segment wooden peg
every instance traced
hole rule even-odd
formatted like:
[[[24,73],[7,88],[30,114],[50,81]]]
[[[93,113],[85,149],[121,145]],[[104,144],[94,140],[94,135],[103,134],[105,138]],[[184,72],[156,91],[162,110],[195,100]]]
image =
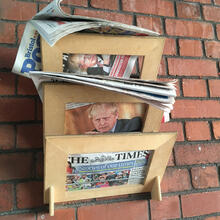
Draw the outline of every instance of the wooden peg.
[[[49,212],[50,216],[54,216],[54,187],[52,186],[50,186],[49,191]]]
[[[153,187],[152,186],[151,196],[153,200],[162,201],[161,189],[160,184],[160,177],[158,176],[156,176],[154,180]]]

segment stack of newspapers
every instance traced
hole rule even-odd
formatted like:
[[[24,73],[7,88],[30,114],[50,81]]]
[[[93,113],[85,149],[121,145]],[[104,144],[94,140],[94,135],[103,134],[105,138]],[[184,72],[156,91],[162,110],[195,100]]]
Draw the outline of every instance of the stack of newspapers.
[[[104,34],[127,35],[137,35],[156,36],[160,35],[156,32],[143,28],[102,19],[75,15],[71,15],[64,13],[60,6],[61,0],[54,0],[34,16],[31,20],[27,22],[21,41],[15,62],[12,71],[17,74],[21,74],[24,76],[29,77],[28,71],[41,70],[40,36],[51,46],[55,45],[58,40],[71,33],[81,32],[82,33],[97,33]]]
[[[52,72],[32,71],[30,74],[39,92],[41,92],[41,83],[47,81],[54,81],[52,80],[68,82],[93,86],[99,88],[131,95],[137,97],[141,99],[145,102],[159,108],[164,111],[169,112],[172,110],[176,95],[175,81],[165,82],[136,79],[128,78],[130,79],[119,78],[104,76],[90,76],[82,74],[57,73]]]
[[[61,0],[54,0],[38,13],[31,20],[27,22],[12,71],[13,72],[32,79],[41,98],[42,94],[41,86],[42,82],[55,81],[61,81],[87,85],[122,93],[134,96],[143,99],[146,103],[151,104],[167,112],[172,110],[176,95],[175,82],[167,82],[147,81],[129,78],[131,74],[137,58],[136,56],[115,56],[115,61],[111,67],[113,71],[117,63],[115,62],[119,59],[122,63],[126,63],[126,74],[125,70],[121,75],[122,78],[118,78],[111,74],[107,76],[93,75],[72,71],[67,73],[64,68],[63,73],[47,72],[42,72],[40,40],[40,36],[51,46],[55,45],[58,40],[71,33],[79,32],[88,33],[113,34],[120,35],[135,35],[158,36],[159,34],[153,31],[143,28],[102,19],[86,17],[86,16],[69,15],[63,12],[60,6]],[[68,54],[63,56],[63,61],[65,64],[67,57],[72,55]],[[120,68],[116,70],[120,73]]]
[[[42,37],[47,41],[50,46],[53,46],[58,40],[67,35],[74,32],[78,32],[82,31],[86,32],[109,33],[113,34],[132,35],[142,34],[147,35],[156,36],[160,35],[158,33],[147,29],[131,25],[129,25],[117,22],[110,21],[98,18],[87,17],[85,16],[71,15],[64,13],[60,6],[61,0],[54,0],[46,7],[33,17],[29,23],[33,25],[37,30]]]

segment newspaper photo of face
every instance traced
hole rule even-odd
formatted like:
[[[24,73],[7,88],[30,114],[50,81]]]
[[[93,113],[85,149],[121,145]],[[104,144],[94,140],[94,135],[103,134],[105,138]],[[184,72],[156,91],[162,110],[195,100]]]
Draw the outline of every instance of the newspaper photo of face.
[[[94,131],[102,133],[109,132],[114,132],[114,131],[118,117],[118,113],[116,105],[112,104],[94,104],[91,109],[89,116],[92,120],[95,129]]]
[[[87,103],[67,103],[66,106],[65,115],[64,130],[65,134],[88,134],[109,133],[132,132],[140,132],[142,128],[142,122],[146,107],[144,104],[140,103]]]
[[[91,75],[107,75],[110,73],[111,67],[113,61],[115,56],[107,55],[87,54],[63,54],[63,68],[64,72],[75,73],[81,73]]]
[[[117,104],[113,103],[95,103],[97,104],[93,104],[90,111],[89,116],[95,128],[92,132],[86,132],[92,134],[93,132],[96,133],[103,133],[110,132],[108,133],[126,132],[130,132],[141,131],[142,125],[142,121],[141,117],[136,117],[129,119],[118,119],[119,116]]]

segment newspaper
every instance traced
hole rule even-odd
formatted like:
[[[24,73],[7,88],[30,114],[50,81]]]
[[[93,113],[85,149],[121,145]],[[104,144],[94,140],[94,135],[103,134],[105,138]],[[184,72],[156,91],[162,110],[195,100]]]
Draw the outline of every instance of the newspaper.
[[[41,73],[41,59],[40,36],[44,38],[47,43],[52,46],[60,39],[68,34],[77,32],[110,34],[125,35],[146,35],[157,36],[160,34],[150,30],[134,26],[97,18],[92,18],[84,16],[70,15],[63,12],[60,6],[61,0],[54,0],[33,17],[31,21],[27,22],[12,71],[13,72],[33,79],[35,85],[42,100],[42,92],[41,83],[47,81],[64,81],[83,84],[93,86],[100,88],[132,95],[143,99],[146,103],[151,104],[169,113],[173,105],[175,95],[163,94],[159,94],[155,93],[156,89],[155,82],[153,92],[139,90],[138,80],[131,90],[127,88],[127,84],[120,83],[115,81],[109,80],[102,80],[102,83],[98,83],[99,79],[87,77],[87,79],[80,77],[76,75],[76,77],[70,77],[70,75],[52,73]],[[107,75],[113,77],[129,78],[137,58],[136,56],[116,56],[114,63]],[[81,71],[80,73],[85,73],[89,76],[89,71]],[[78,73],[77,71],[73,71],[71,75]],[[82,56],[79,53],[78,56]]]
[[[109,133],[134,132],[141,132],[145,114],[148,107],[143,103],[112,103],[108,103],[103,102],[103,103],[65,103],[64,126],[64,135],[92,134]]]
[[[60,6],[61,0],[54,0],[32,18],[26,25],[22,39],[20,44],[15,62],[13,67],[12,72],[23,75],[24,76],[29,77],[29,71],[41,70],[40,38],[40,36],[44,38],[47,43],[52,46],[60,39],[65,36],[71,33],[79,32],[93,33],[97,33],[129,35],[150,35],[155,36],[159,35],[159,34],[150,30],[134,26],[106,20],[97,18],[92,18],[84,16],[70,15],[63,12]]]
[[[72,191],[89,189],[106,187],[117,186],[128,184],[143,184],[146,176],[147,170],[147,166],[151,155],[151,151],[131,151],[127,152],[117,152],[105,153],[83,154],[73,154],[69,155],[67,160],[66,175],[66,191]]]
[[[173,105],[175,101],[176,94],[175,81],[167,82],[163,82],[131,79],[121,79],[112,77],[104,76],[86,76],[82,74],[77,74],[57,73],[37,71],[31,71],[30,74],[39,92],[41,89],[41,81],[51,81],[55,80],[60,81],[75,83],[86,85],[117,92],[134,96],[142,99],[145,103],[150,104],[164,111],[169,112],[173,109]]]
[[[75,74],[78,73],[88,75],[104,75],[112,77],[125,78],[129,78],[131,74],[138,56],[123,55],[119,55],[97,54],[80,54],[68,53],[64,53],[63,56],[63,72]]]

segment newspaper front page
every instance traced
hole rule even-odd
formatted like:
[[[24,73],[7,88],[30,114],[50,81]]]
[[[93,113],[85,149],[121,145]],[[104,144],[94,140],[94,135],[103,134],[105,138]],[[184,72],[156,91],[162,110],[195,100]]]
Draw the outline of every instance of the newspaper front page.
[[[33,17],[31,21],[27,22],[17,55],[12,71],[13,72],[24,76],[29,77],[29,71],[36,71],[41,70],[40,46],[39,42],[40,36],[44,38],[47,43],[52,46],[60,39],[68,34],[83,31],[87,33],[99,33],[114,34],[133,35],[137,35],[141,34],[148,35],[158,36],[159,34],[150,30],[134,26],[106,20],[97,18],[92,18],[84,16],[70,15],[63,12],[60,6],[61,0],[54,0],[38,13]]]
[[[128,184],[143,184],[147,173],[147,168],[153,151],[149,151],[140,151],[118,152],[105,153],[83,154],[70,154],[67,159],[66,174],[66,191],[72,191],[88,189],[117,186]]]

